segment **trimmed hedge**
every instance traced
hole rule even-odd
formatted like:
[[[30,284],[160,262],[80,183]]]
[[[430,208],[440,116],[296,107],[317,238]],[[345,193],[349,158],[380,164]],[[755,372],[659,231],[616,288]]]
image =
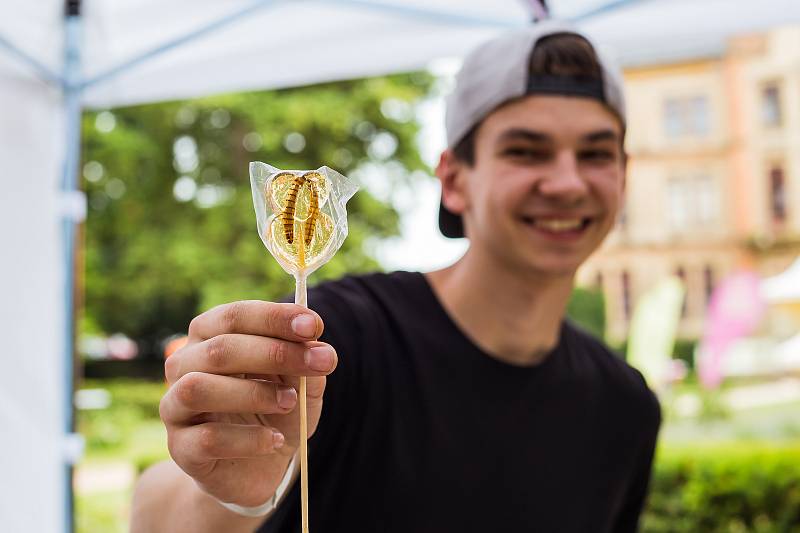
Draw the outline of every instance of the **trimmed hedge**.
[[[605,305],[605,301],[603,295],[599,290],[579,287],[574,288],[567,306],[567,316],[579,325],[600,339],[604,338],[606,326]]]
[[[722,445],[694,445],[683,447],[663,447],[659,450],[653,475],[648,503],[641,521],[641,532],[647,533],[800,533],[800,443],[773,445],[742,442]]]

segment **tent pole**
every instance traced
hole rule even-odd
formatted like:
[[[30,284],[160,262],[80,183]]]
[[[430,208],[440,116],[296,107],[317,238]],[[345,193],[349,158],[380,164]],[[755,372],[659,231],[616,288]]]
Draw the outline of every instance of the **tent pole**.
[[[549,14],[549,10],[545,0],[529,0],[529,7],[533,15],[533,22],[535,22],[548,19],[550,15]]]
[[[225,27],[258,11],[280,4],[282,0],[255,0],[251,4],[239,10],[232,12],[185,34],[171,39],[141,54],[125,60],[116,66],[110,68],[90,78],[80,82],[83,89],[102,83],[151,59],[159,56],[186,43],[196,40]]]
[[[626,7],[629,5],[640,3],[644,3],[652,0],[614,0],[601,5],[593,9],[591,9],[579,15],[571,17],[569,20],[574,23],[578,23],[591,18],[607,13]]]
[[[143,53],[130,58],[111,68],[81,82],[83,89],[100,84],[153,58],[161,55],[184,44],[206,36],[260,10],[277,6],[287,2],[287,0],[254,0],[252,4],[222,17],[187,33],[169,40]],[[524,27],[527,23],[514,20],[471,16],[453,12],[437,11],[425,8],[408,6],[399,3],[375,2],[364,0],[316,0],[318,3],[348,6],[353,8],[387,12],[410,18],[416,18],[433,22],[448,22],[454,25],[507,28]],[[306,0],[308,4],[315,0]]]
[[[369,0],[316,0],[322,4],[337,5],[373,11],[391,13],[401,17],[430,21],[434,23],[447,23],[456,26],[470,26],[490,28],[505,28],[510,29],[526,27],[530,22],[523,20],[470,15],[462,12],[438,10],[395,2],[376,2]]]
[[[64,80],[60,76],[34,57],[28,54],[2,35],[0,35],[0,49],[4,49],[12,56],[31,67],[42,79],[53,84],[61,86]]]
[[[64,26],[63,118],[65,129],[65,151],[63,172],[60,190],[62,199],[62,232],[64,277],[63,281],[64,323],[62,347],[63,353],[63,411],[62,415],[64,439],[64,530],[70,533],[75,529],[73,483],[73,466],[81,454],[82,440],[75,432],[74,407],[74,375],[75,319],[74,315],[75,245],[76,224],[85,217],[86,205],[85,198],[78,188],[78,170],[80,159],[81,117],[81,48],[82,28],[80,12],[80,0],[66,0]]]

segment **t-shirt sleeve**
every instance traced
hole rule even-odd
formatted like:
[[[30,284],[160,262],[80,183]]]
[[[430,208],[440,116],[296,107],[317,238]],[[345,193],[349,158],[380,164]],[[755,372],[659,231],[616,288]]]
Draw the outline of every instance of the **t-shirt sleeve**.
[[[646,420],[642,427],[646,428],[642,442],[638,450],[632,480],[627,490],[626,497],[615,524],[614,533],[636,533],[639,529],[640,517],[643,511],[649,489],[659,427],[661,422],[661,415],[658,400],[652,392],[648,391],[649,401],[645,405],[649,406]]]

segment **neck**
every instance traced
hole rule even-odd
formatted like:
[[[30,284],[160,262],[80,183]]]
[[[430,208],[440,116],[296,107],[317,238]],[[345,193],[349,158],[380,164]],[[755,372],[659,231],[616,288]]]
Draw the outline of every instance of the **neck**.
[[[484,257],[470,248],[463,258],[448,268],[427,274],[432,287],[443,306],[457,324],[483,351],[499,360],[521,366],[531,366],[542,362],[557,344],[561,326],[573,285],[573,274],[553,276],[537,272],[522,273],[498,266],[491,258]]]

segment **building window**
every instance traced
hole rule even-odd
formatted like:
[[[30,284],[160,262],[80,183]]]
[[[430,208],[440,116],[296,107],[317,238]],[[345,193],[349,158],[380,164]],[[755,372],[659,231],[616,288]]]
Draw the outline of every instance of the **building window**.
[[[718,215],[719,205],[717,192],[714,181],[711,176],[706,175],[696,177],[694,181],[696,208],[696,221],[702,224],[707,224],[716,222]]]
[[[682,179],[673,179],[668,182],[668,211],[669,225],[673,230],[682,231],[688,226],[690,217],[689,212],[689,206],[690,198],[686,180]]]
[[[632,312],[631,278],[628,271],[623,271],[621,275],[622,296],[623,312],[624,319],[627,321],[631,320]]]
[[[710,127],[710,115],[708,107],[708,99],[704,96],[700,96],[690,99],[688,103],[689,109],[689,118],[691,125],[691,133],[700,136],[705,136],[709,133]]]
[[[763,87],[762,92],[761,112],[763,125],[767,127],[777,127],[781,125],[782,121],[781,96],[780,88],[778,84],[770,84]]]
[[[704,281],[704,287],[705,301],[707,307],[710,303],[711,299],[715,286],[715,281],[714,272],[712,266],[705,266],[703,275]]]
[[[681,313],[681,318],[686,318],[688,310],[688,305],[687,305],[689,293],[688,288],[687,275],[686,270],[682,267],[678,267],[675,272],[675,274],[680,280],[684,288],[684,297],[682,302]]]
[[[665,130],[668,137],[673,138],[679,137],[683,135],[683,127],[681,107],[680,101],[676,99],[669,99],[665,101],[664,108],[664,120]]]
[[[787,217],[785,182],[784,172],[782,166],[778,165],[773,165],[769,173],[770,199],[770,210],[773,222],[779,224],[784,223]]]
[[[716,183],[712,176],[706,175],[701,175],[690,178],[679,177],[669,180],[667,186],[667,217],[670,228],[677,233],[682,233],[692,228],[701,228],[712,227],[719,217],[719,201]]]
[[[707,136],[710,130],[710,114],[708,97],[702,95],[685,98],[669,98],[664,101],[664,126],[666,135],[670,138],[678,138],[686,136]]]

